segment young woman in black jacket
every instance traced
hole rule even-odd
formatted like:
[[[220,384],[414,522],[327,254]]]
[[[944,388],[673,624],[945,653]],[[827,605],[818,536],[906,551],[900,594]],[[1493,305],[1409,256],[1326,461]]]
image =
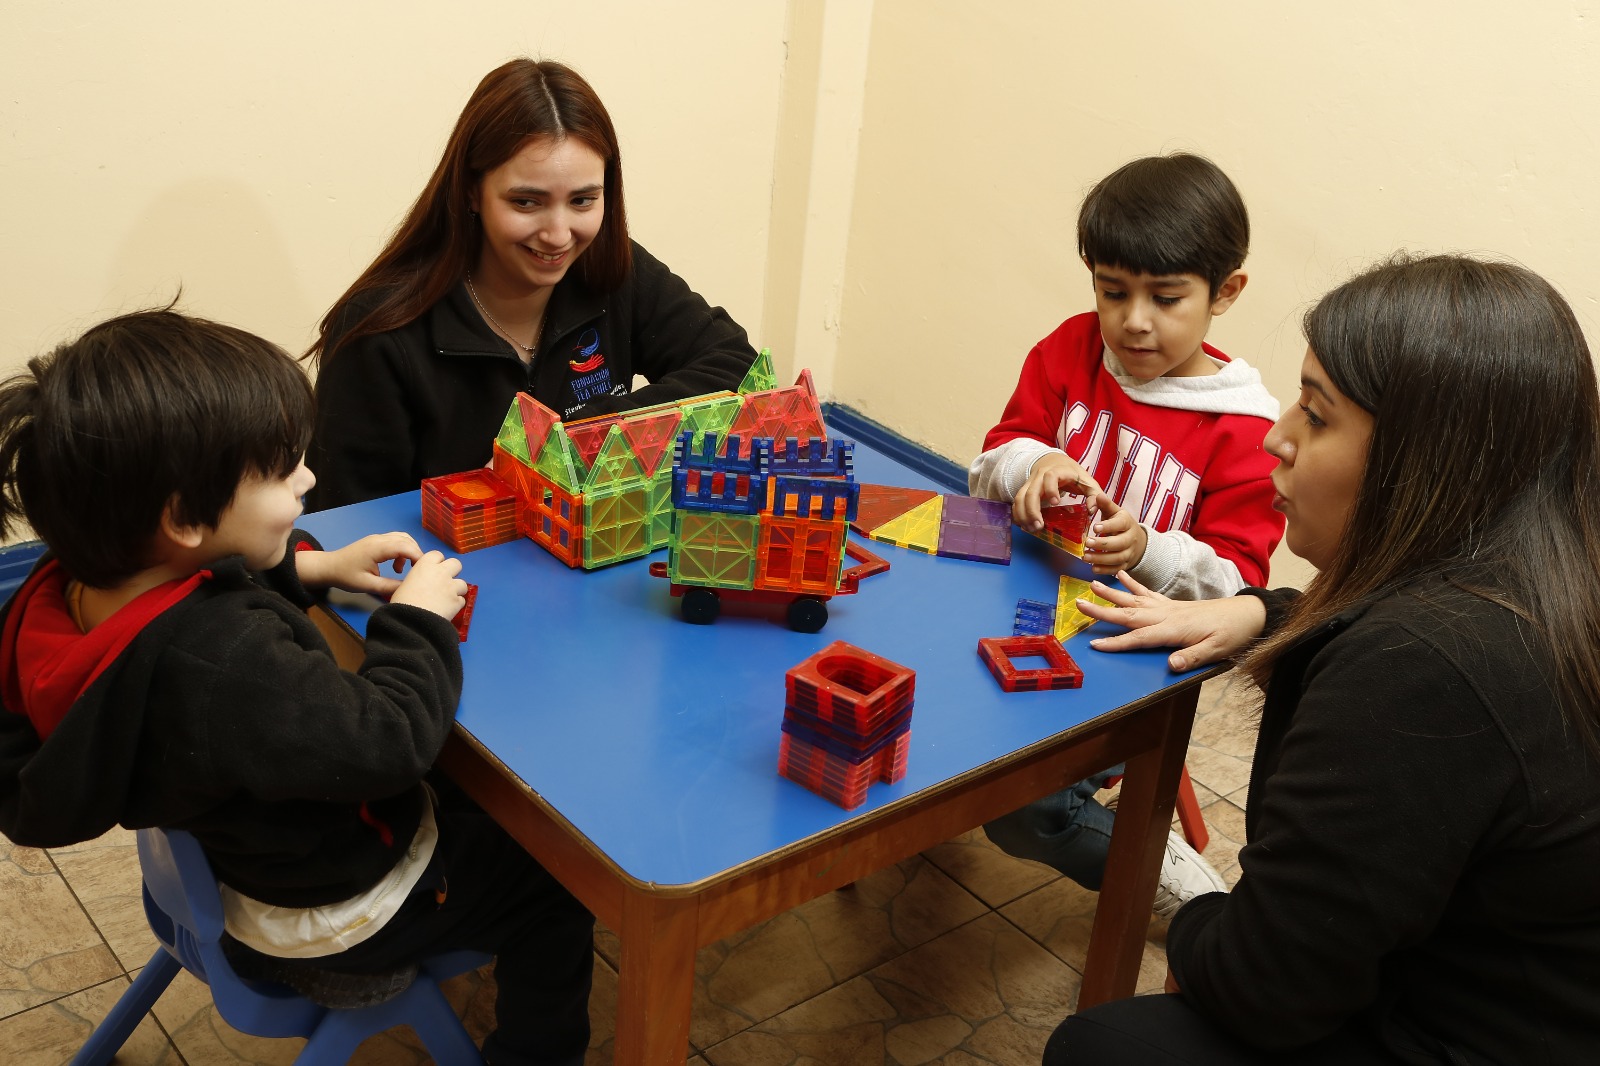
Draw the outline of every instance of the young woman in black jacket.
[[[628,236],[618,141],[606,108],[585,80],[561,63],[521,58],[490,71],[469,99],[430,181],[385,249],[329,311],[308,357],[318,361],[318,419],[308,462],[319,474],[307,504],[314,510],[416,489],[421,479],[483,466],[515,393],[525,390],[569,421],[738,387],[756,356],[744,332],[721,308],[713,307]],[[651,383],[631,392],[636,373]]]
[[[1600,1061],[1600,767],[1600,492],[1600,406],[1590,354],[1570,308],[1547,282],[1515,265],[1441,256],[1391,259],[1336,289],[1308,313],[1300,399],[1266,437],[1289,546],[1321,571],[1303,594],[1254,590],[1228,600],[1172,602],[1128,582],[1129,593],[1100,589],[1116,606],[1084,609],[1131,631],[1093,642],[1099,650],[1175,645],[1174,670],[1233,656],[1264,693],[1238,884],[1232,893],[1196,897],[1170,925],[1168,994],[1110,1003],[1066,1019],[1045,1050],[1046,1066],[1085,1063],[1587,1063]]]

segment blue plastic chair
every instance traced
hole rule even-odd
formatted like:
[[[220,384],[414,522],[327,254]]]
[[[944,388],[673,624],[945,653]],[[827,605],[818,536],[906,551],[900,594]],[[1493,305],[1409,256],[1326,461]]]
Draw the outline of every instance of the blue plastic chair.
[[[209,984],[218,1013],[232,1028],[259,1037],[302,1037],[308,1040],[295,1062],[309,1064],[345,1064],[364,1039],[398,1025],[411,1025],[438,1063],[482,1064],[480,1054],[439,988],[438,982],[486,964],[491,956],[466,950],[425,960],[412,984],[398,996],[378,1005],[346,1010],[324,1008],[285,986],[240,978],[227,960],[222,950],[223,910],[217,883],[198,841],[186,831],[147,829],[137,831],[146,916],[161,946],[71,1062],[76,1066],[101,1066],[108,1064],[182,967]]]

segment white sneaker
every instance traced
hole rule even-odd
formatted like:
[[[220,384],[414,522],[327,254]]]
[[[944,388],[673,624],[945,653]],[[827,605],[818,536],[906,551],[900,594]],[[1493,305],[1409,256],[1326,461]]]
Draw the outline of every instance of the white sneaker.
[[[1169,835],[1160,873],[1160,879],[1153,906],[1153,912],[1159,918],[1170,919],[1183,904],[1201,894],[1227,891],[1227,884],[1216,870],[1176,832],[1172,831]]]

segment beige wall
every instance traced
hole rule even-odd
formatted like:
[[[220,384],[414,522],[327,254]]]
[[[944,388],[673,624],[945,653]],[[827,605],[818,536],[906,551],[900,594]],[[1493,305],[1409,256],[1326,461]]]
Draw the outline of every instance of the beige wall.
[[[695,4],[529,2],[211,4],[170,0],[88,3],[6,0],[0,17],[0,370],[112,313],[167,299],[181,282],[186,309],[252,329],[297,352],[309,343],[320,315],[365,266],[423,186],[461,106],[482,74],[517,53],[562,59],[586,74],[609,107],[623,146],[630,221],[639,240],[744,323],[761,321],[786,9],[782,0],[696,0]]]
[[[1210,334],[1220,347],[1261,367],[1280,402],[1293,402],[1303,348],[1297,317],[1308,301],[1374,257],[1397,248],[1504,252],[1552,279],[1572,302],[1595,348],[1600,332],[1600,2],[1506,4],[1493,0],[1316,4],[1263,0],[1126,6],[1043,0],[988,3],[876,0],[832,395],[951,458],[969,459],[1001,410],[1028,348],[1069,314],[1093,308],[1088,275],[1076,258],[1074,227],[1078,201],[1091,184],[1129,158],[1180,148],[1208,154],[1236,180],[1252,213],[1250,287]]]
[[[0,369],[11,366],[105,314],[166,298],[181,282],[187,308],[251,328],[295,350],[305,347],[322,312],[368,260],[420,188],[464,99],[483,72],[518,52],[565,59],[587,74],[609,104],[624,144],[631,221],[638,237],[773,348],[781,374],[811,365],[824,392],[954,459],[968,459],[1005,401],[1028,347],[1093,298],[1072,241],[1077,202],[1090,184],[1130,157],[1181,148],[1213,156],[1242,187],[1255,225],[1249,290],[1211,334],[1220,347],[1260,365],[1281,401],[1291,400],[1302,348],[1296,319],[1308,301],[1367,261],[1397,247],[1491,251],[1509,254],[1550,277],[1572,300],[1592,340],[1600,339],[1600,221],[1594,175],[1600,172],[1600,0],[1308,4],[1268,0],[1123,6],[1042,0],[697,0],[690,4],[521,2],[216,5],[159,0],[121,5],[7,0],[0,18]]]

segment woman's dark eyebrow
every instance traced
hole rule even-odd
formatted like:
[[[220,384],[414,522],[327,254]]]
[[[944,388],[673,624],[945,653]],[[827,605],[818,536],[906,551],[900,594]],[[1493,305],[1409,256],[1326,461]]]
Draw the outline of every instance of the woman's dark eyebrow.
[[[1302,388],[1316,392],[1330,404],[1337,404],[1338,400],[1320,380],[1302,377],[1300,383]]]
[[[526,186],[516,186],[507,190],[507,195],[532,196],[549,196],[549,191],[544,189]],[[591,184],[572,190],[571,195],[585,195],[603,191],[603,183],[592,183]]]

